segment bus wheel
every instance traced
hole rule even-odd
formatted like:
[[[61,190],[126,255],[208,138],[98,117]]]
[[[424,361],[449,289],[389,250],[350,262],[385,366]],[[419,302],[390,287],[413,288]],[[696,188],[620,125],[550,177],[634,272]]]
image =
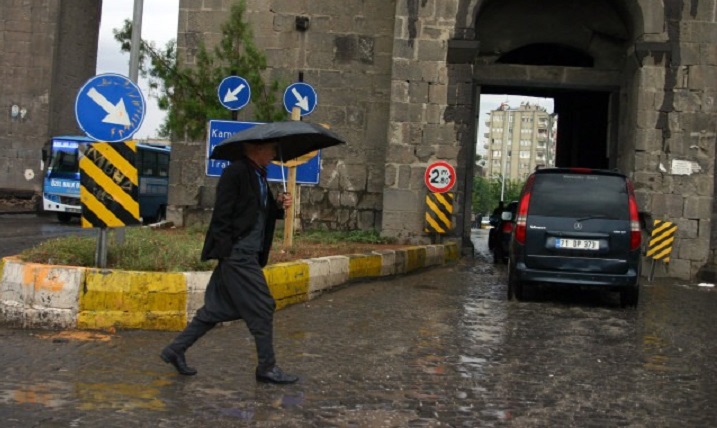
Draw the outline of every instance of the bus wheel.
[[[154,222],[157,223],[161,222],[165,220],[166,220],[166,206],[160,206],[155,217]]]
[[[58,213],[57,216],[59,222],[65,224],[69,223],[71,220],[72,216],[68,213],[60,212],[62,213]]]

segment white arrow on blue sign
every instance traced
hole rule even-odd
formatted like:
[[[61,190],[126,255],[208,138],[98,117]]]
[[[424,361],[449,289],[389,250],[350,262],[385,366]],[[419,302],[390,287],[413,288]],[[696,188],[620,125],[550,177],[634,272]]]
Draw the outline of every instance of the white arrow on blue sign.
[[[286,110],[291,113],[294,107],[299,107],[301,117],[312,113],[316,106],[318,101],[317,95],[313,87],[308,84],[302,82],[298,82],[290,85],[286,88],[283,99],[284,105]]]
[[[117,142],[128,140],[140,127],[144,119],[146,109],[143,94],[137,85],[128,78],[118,74],[108,73],[95,76],[87,81],[77,94],[75,105],[75,115],[79,126],[88,136],[98,141]]]
[[[231,162],[224,160],[208,159],[214,147],[222,141],[235,133],[250,128],[260,123],[253,122],[246,122],[215,120],[210,120],[209,127],[207,145],[207,162],[206,175],[212,177],[219,177],[224,169]],[[319,184],[320,162],[320,150],[319,154],[296,168],[297,175],[296,180],[298,184]],[[267,168],[267,180],[274,182],[284,182],[288,176],[288,171],[285,166],[283,173],[281,166],[272,163]]]
[[[218,87],[218,97],[221,104],[226,108],[230,110],[239,110],[244,107],[249,103],[251,96],[250,86],[246,79],[238,76],[231,76],[224,78]]]

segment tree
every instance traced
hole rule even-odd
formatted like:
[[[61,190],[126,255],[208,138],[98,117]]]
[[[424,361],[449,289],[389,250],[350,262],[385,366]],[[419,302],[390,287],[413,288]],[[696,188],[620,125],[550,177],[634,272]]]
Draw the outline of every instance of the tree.
[[[499,179],[490,179],[483,177],[475,176],[473,180],[472,199],[472,208],[474,213],[480,213],[487,214],[491,213],[498,204],[500,200],[501,190],[501,183]],[[520,196],[524,182],[517,179],[507,179],[504,191],[504,202],[507,203],[514,200],[518,200]]]
[[[232,5],[227,21],[222,25],[222,39],[212,51],[207,50],[203,42],[199,42],[195,67],[182,66],[177,59],[176,43],[173,39],[163,49],[157,48],[153,42],[141,41],[140,52],[140,74],[148,79],[150,87],[158,101],[159,108],[168,112],[159,131],[161,137],[183,137],[195,140],[205,138],[208,119],[231,119],[231,112],[222,106],[217,96],[217,87],[223,78],[232,75],[240,75],[248,81],[252,89],[251,101],[257,121],[274,121],[286,119],[286,114],[283,108],[277,105],[279,82],[274,80],[267,86],[262,75],[267,68],[265,55],[254,46],[252,29],[244,19],[246,8],[245,0],[241,0]],[[129,52],[131,48],[132,22],[125,19],[124,27],[113,31],[115,39],[120,42],[122,51]]]

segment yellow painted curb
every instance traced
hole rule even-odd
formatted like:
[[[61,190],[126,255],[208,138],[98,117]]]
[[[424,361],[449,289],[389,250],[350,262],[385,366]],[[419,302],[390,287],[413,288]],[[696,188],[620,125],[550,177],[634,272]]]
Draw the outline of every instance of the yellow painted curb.
[[[309,296],[309,265],[305,262],[289,262],[270,265],[264,268],[264,273],[271,292],[276,302],[277,310],[292,304],[304,302],[308,300]]]
[[[59,266],[25,263],[13,257],[0,259],[0,320],[35,328],[124,329],[136,329],[181,331],[201,304],[209,272],[170,273],[108,270],[69,266]],[[460,259],[458,244],[454,242],[426,247],[419,246],[371,253],[329,257],[268,265],[263,271],[278,310],[290,305],[307,301],[324,291],[351,281],[408,273],[422,268]]]
[[[456,261],[460,259],[460,250],[458,244],[455,242],[444,245],[445,257],[445,262]]]
[[[83,288],[80,292],[79,308],[77,326],[82,329],[103,329],[113,327],[136,329],[167,330],[182,330],[187,323],[186,303],[188,298],[184,273],[164,273],[106,270],[88,269]]]
[[[355,254],[353,255],[349,255],[349,279],[352,280],[363,278],[379,277],[381,274],[383,259],[380,254]]]
[[[406,268],[405,273],[408,273],[426,266],[426,247],[411,247],[404,250],[400,250],[406,252],[406,259],[405,264]]]

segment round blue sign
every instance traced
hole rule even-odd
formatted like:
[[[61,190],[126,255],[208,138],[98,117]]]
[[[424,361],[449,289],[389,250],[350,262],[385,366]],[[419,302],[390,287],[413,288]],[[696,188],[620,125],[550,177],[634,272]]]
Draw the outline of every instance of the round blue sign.
[[[139,128],[143,122],[146,110],[144,97],[139,87],[127,77],[117,74],[109,73],[95,76],[87,81],[77,94],[75,106],[76,119],[81,129],[90,137],[98,141],[117,142],[128,140]]]
[[[303,116],[307,115],[313,112],[318,102],[317,95],[313,87],[303,82],[299,82],[290,85],[286,88],[283,99],[285,108],[290,114],[294,108],[297,107],[300,109],[300,115]]]
[[[230,76],[223,79],[219,85],[217,94],[220,102],[223,106],[230,110],[238,110],[244,107],[249,103],[251,96],[250,84],[244,78],[237,76]]]

